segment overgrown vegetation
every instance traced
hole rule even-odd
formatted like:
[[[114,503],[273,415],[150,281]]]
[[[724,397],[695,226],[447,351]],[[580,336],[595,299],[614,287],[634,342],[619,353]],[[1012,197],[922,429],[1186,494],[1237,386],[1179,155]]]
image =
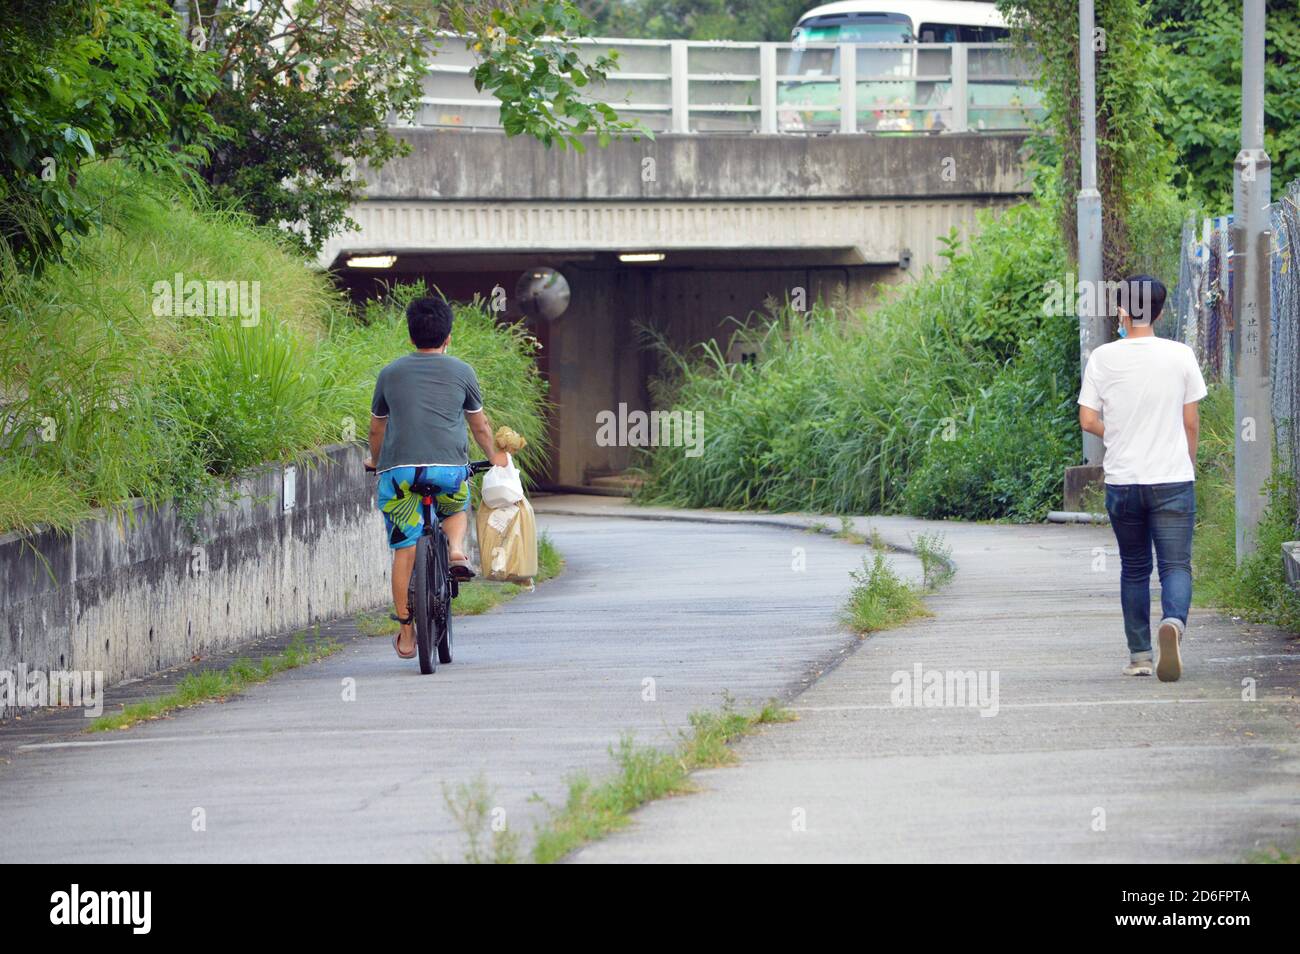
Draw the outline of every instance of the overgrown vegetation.
[[[624,735],[610,753],[618,768],[614,777],[597,784],[584,775],[571,778],[565,805],[553,808],[549,819],[538,830],[532,854],[535,863],[557,862],[580,847],[605,836],[629,824],[631,811],[651,800],[693,790],[688,776],[694,770],[731,764],[737,758],[730,744],[766,724],[792,721],[793,715],[773,701],[754,713],[738,712],[730,696],[725,696],[721,711],[695,712],[690,717],[690,729],[678,731],[676,748],[668,750],[636,743],[630,735]]]
[[[218,89],[214,56],[195,50],[160,10],[160,4],[137,0],[12,0],[0,21],[0,88],[5,92],[0,114],[0,246],[26,267],[37,267],[44,256],[59,257],[99,223],[95,197],[79,187],[79,172],[84,163],[116,154],[152,176],[193,177],[219,129],[202,104]]]
[[[1035,519],[1058,504],[1062,464],[1078,454],[1076,410],[1078,337],[1073,319],[1044,315],[1044,285],[1063,277],[1067,263],[1051,209],[1028,203],[980,220],[980,232],[966,249],[950,240],[946,271],[928,275],[870,314],[854,314],[818,303],[805,315],[784,307],[742,334],[759,340],[759,359],[753,364],[727,363],[724,347],[712,342],[687,355],[666,354],[667,372],[655,387],[658,404],[686,410],[705,409],[705,452],[698,457],[654,452],[640,458],[648,476],[639,499],[682,506],[805,511],[850,514],[905,512],[934,517]]]
[[[155,504],[175,496],[192,508],[221,493],[221,481],[247,466],[309,454],[321,445],[364,437],[373,382],[380,367],[410,349],[401,308],[421,288],[405,285],[357,319],[322,274],[310,270],[269,230],[171,191],[121,163],[86,166],[78,189],[94,197],[103,226],[88,235],[79,251],[35,274],[0,256],[0,532],[44,525],[67,530],[96,506],[113,506],[136,496]],[[490,417],[526,435],[530,445],[519,458],[524,469],[535,466],[544,450],[544,385],[534,363],[535,342],[518,326],[499,325],[484,307],[457,305],[452,350],[477,369]],[[159,289],[172,286],[178,273],[185,282],[234,281],[258,292],[256,314],[188,314],[183,301],[162,301]]]
[[[1159,106],[1155,131],[1177,149],[1172,181],[1186,196],[1215,215],[1232,210],[1232,166],[1240,144],[1242,5],[1234,0],[1152,0],[1150,18],[1162,47],[1159,58],[1152,64]],[[1300,68],[1300,10],[1294,0],[1266,0],[1266,34],[1265,147],[1272,162],[1272,181],[1278,188],[1300,176]]]
[[[128,728],[138,723],[163,717],[176,710],[231,697],[279,673],[318,661],[338,651],[342,645],[330,639],[321,638],[318,633],[309,643],[305,633],[298,633],[282,652],[264,657],[257,664],[243,657],[224,669],[206,669],[188,674],[179,681],[173,691],[157,698],[123,707],[121,712],[97,718],[88,725],[86,731],[97,732]]]
[[[1153,67],[1163,57],[1143,0],[1097,0],[1095,22],[1101,32],[1093,37],[1096,88],[1097,186],[1102,198],[1103,275],[1116,279],[1141,269],[1153,238],[1168,230],[1177,236],[1182,214],[1173,190],[1168,184],[1175,150],[1154,128],[1160,105],[1153,78]],[[1056,171],[1052,179],[1058,223],[1072,261],[1077,259],[1077,221],[1075,196],[1080,186],[1080,118],[1078,8],[1076,0],[999,0],[998,5],[1014,28],[1015,41],[1031,47],[1040,66],[1039,84],[1049,119],[1035,148],[1039,163]]]
[[[1201,423],[1197,472],[1197,525],[1193,549],[1194,597],[1198,605],[1220,608],[1255,622],[1269,622],[1300,634],[1300,596],[1288,586],[1281,565],[1281,544],[1294,538],[1296,519],[1294,498],[1284,483],[1285,467],[1274,467],[1278,476],[1270,490],[1270,502],[1259,528],[1258,550],[1238,567],[1235,546],[1234,419],[1233,396],[1230,385],[1215,385],[1201,405]]]

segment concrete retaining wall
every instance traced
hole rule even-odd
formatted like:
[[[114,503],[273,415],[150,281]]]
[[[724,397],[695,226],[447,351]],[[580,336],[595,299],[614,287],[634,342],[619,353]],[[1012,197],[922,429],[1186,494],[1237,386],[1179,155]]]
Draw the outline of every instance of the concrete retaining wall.
[[[49,531],[25,537],[10,533],[0,539],[0,670],[64,670],[103,671],[106,685],[153,672],[268,634],[299,628],[389,601],[389,557],[380,517],[373,507],[373,481],[362,471],[362,448],[336,445],[318,463],[296,467],[292,508],[285,510],[285,468],[271,467],[241,480],[239,500],[210,508],[191,531],[171,504],[154,511],[140,505],[133,509],[134,520],[104,511],[66,537]]]

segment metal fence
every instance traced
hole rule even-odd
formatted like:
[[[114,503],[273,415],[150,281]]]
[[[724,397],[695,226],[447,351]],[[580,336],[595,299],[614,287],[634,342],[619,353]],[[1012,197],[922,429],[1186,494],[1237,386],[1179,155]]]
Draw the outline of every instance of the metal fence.
[[[855,44],[704,42],[674,40],[592,39],[574,44],[585,61],[617,51],[617,70],[588,94],[655,132],[803,134],[959,132],[1026,129],[1044,113],[1039,92],[1033,86],[1038,70],[1006,43],[930,44],[925,43]],[[497,101],[475,90],[471,74],[476,59],[459,38],[448,38],[433,60],[413,126],[499,128]]]
[[[1292,479],[1292,488],[1300,510],[1300,262],[1295,261],[1300,249],[1300,179],[1291,183],[1282,197],[1270,206],[1272,237],[1271,260],[1271,328],[1269,352],[1273,413],[1280,456]],[[1229,336],[1232,325],[1232,268],[1231,215],[1185,225],[1183,232],[1180,273],[1173,295],[1173,320],[1167,328],[1172,336],[1194,347],[1210,379],[1232,381]]]

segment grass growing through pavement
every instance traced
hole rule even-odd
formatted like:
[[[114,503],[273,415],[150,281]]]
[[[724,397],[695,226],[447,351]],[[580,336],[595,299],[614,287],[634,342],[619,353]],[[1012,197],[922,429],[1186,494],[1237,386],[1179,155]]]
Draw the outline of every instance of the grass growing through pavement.
[[[923,594],[932,592],[950,581],[956,572],[951,556],[951,547],[947,545],[942,533],[927,531],[917,535],[913,542],[915,552],[922,565],[922,585],[917,586],[899,577],[885,556],[878,537],[873,533],[874,556],[869,559],[864,556],[862,569],[849,572],[854,584],[842,613],[842,622],[861,635],[901,625],[911,620],[932,615],[923,602]]]
[[[500,583],[485,580],[480,577],[468,585],[463,585],[453,603],[454,614],[460,616],[480,615],[526,591],[524,586],[510,582]],[[535,583],[545,582],[557,576],[564,569],[564,561],[547,533],[543,532],[538,538],[538,574],[534,579]],[[354,619],[360,634],[370,637],[391,636],[397,634],[398,626],[385,612],[361,613]]]
[[[926,589],[933,591],[950,582],[956,571],[955,566],[951,558],[951,547],[947,545],[942,533],[926,531],[919,534],[913,541],[913,547],[922,565],[923,575],[923,584]]]
[[[511,830],[505,821],[504,810],[493,804],[495,793],[488,786],[483,776],[479,775],[472,782],[460,784],[452,788],[444,784],[443,789],[444,800],[458,826],[466,834],[467,846],[463,858],[464,862],[474,864],[513,864],[519,862],[519,835]]]
[[[877,551],[871,559],[864,557],[862,569],[849,572],[854,584],[842,615],[843,621],[852,629],[862,635],[900,625],[913,619],[931,615],[923,603],[920,589],[899,577],[883,553]]]
[[[630,735],[624,735],[610,753],[619,768],[613,777],[597,785],[584,775],[571,779],[565,805],[552,809],[551,818],[539,828],[532,854],[536,863],[552,863],[583,846],[629,824],[631,811],[654,799],[694,790],[688,777],[693,770],[732,764],[737,758],[729,744],[764,725],[792,721],[793,715],[772,701],[756,713],[738,713],[730,696],[726,696],[720,712],[695,712],[690,717],[690,729],[680,731],[677,746],[670,751],[636,743]]]
[[[868,543],[869,537],[857,532],[853,519],[847,516],[841,516],[841,524],[840,529],[832,534],[834,538],[839,539],[857,545]]]
[[[140,722],[159,718],[177,709],[189,707],[213,700],[221,700],[239,693],[254,684],[266,681],[278,673],[324,659],[342,647],[338,642],[318,637],[309,644],[304,633],[299,633],[281,653],[265,657],[258,664],[242,657],[224,670],[210,669],[188,674],[180,680],[172,692],[158,698],[126,706],[120,713],[101,716],[88,725],[86,731],[94,732],[128,728]]]

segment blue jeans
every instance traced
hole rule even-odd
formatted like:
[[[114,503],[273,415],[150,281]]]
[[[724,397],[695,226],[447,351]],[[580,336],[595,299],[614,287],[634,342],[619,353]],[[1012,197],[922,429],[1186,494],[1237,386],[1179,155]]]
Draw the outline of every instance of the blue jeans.
[[[1121,602],[1129,651],[1134,655],[1151,653],[1150,607],[1150,583],[1153,543],[1161,582],[1161,599],[1163,618],[1177,618],[1186,625],[1192,594],[1191,554],[1195,514],[1195,494],[1194,481],[1162,484],[1106,485],[1106,506],[1117,541],[1121,560]]]

